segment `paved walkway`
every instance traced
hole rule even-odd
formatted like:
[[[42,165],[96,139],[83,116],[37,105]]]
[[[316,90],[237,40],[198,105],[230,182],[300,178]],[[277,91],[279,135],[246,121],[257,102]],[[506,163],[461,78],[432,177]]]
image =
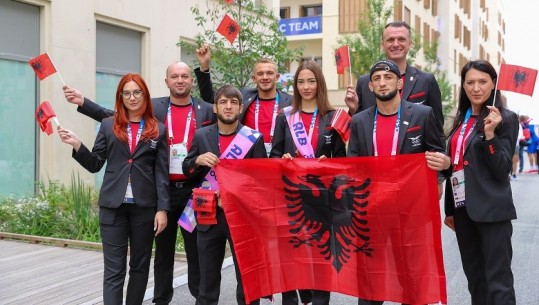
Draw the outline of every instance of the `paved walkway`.
[[[40,244],[32,244],[24,241],[6,240],[0,240],[0,305],[15,304],[97,304],[102,304],[103,257],[101,251],[59,247]],[[174,286],[178,287],[186,282],[187,265],[185,260],[176,260],[174,275],[175,279]],[[153,296],[153,261],[146,293],[145,300],[150,300]]]

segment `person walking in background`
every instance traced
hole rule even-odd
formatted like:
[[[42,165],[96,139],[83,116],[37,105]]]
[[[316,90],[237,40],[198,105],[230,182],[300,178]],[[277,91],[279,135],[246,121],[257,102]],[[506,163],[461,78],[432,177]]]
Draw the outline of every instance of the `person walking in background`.
[[[329,101],[325,79],[319,65],[315,61],[308,60],[301,63],[294,76],[292,105],[283,109],[277,119],[270,157],[292,159],[296,157],[324,159],[322,158],[342,157],[346,155],[344,142],[338,133],[331,128],[331,122],[335,111]],[[330,300],[330,292],[313,290],[312,295],[312,305],[328,305]],[[296,291],[283,292],[283,304],[297,304],[297,298]],[[297,131],[302,132],[299,137]]]
[[[530,165],[530,169],[527,171],[530,173],[534,173],[538,171],[538,165],[536,155],[537,154],[538,144],[539,138],[536,131],[536,125],[532,124],[530,124],[531,120],[532,119],[528,119],[528,128],[530,136],[528,142],[529,143],[527,149],[528,156]]]
[[[520,126],[522,130],[522,135],[519,139],[519,149],[518,153],[519,159],[519,173],[522,173],[524,168],[524,151],[527,147],[529,144],[530,134],[528,122],[528,116],[524,115],[520,115],[519,118]]]
[[[106,162],[106,169],[99,197],[100,231],[102,240],[104,260],[103,300],[105,305],[123,304],[123,288],[125,280],[128,246],[130,250],[129,268],[129,280],[127,288],[126,304],[142,304],[147,284],[154,236],[158,236],[167,227],[167,213],[170,209],[168,170],[168,152],[166,141],[165,126],[154,117],[149,92],[144,80],[138,74],[126,74],[120,81],[116,92],[115,107],[117,111],[113,116],[103,120],[91,152],[74,133],[59,126],[58,131],[62,141],[73,146],[73,158],[89,171],[93,173],[98,172]],[[72,89],[67,89],[67,93],[72,94]]]
[[[171,206],[168,216],[168,224],[163,233],[156,237],[155,242],[154,278],[155,282],[153,302],[159,305],[169,304],[173,296],[173,281],[174,263],[178,226],[178,220],[192,194],[192,190],[195,186],[196,182],[186,177],[182,171],[182,163],[191,144],[196,129],[212,124],[215,120],[212,108],[209,104],[191,96],[191,91],[193,79],[189,66],[182,62],[175,62],[167,66],[165,84],[169,90],[169,96],[161,97],[152,99],[153,113],[158,120],[166,125],[169,151],[169,173]],[[194,298],[198,298],[200,275],[197,249],[196,228],[191,232],[182,227],[181,229],[187,261],[189,291]],[[97,121],[101,121],[105,118],[114,115],[114,111],[106,109],[86,98],[76,89],[65,86],[64,93],[68,102],[78,105],[77,110]]]
[[[459,247],[464,272],[468,281],[468,289],[471,295],[471,304],[508,305],[516,305],[513,274],[511,270],[512,250],[511,238],[513,230],[511,220],[516,219],[516,211],[513,202],[509,175],[512,165],[512,158],[518,133],[518,119],[516,114],[503,107],[499,94],[494,94],[497,75],[495,70],[489,62],[482,60],[468,62],[461,70],[461,87],[456,117],[450,132],[448,150],[453,164],[449,170],[452,177],[457,177],[462,183],[454,195],[450,184],[446,184],[445,201],[445,224],[455,231]]]

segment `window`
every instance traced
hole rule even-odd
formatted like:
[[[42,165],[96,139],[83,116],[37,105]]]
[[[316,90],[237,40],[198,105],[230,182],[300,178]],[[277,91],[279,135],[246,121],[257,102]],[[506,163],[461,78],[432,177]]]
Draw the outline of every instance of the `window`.
[[[308,6],[302,6],[300,7],[300,11],[301,17],[315,16],[319,16],[322,15],[322,5],[310,5]]]
[[[358,24],[362,18],[364,18],[367,7],[367,0],[339,0],[339,33],[353,33],[357,32],[358,28]]]
[[[402,0],[394,0],[394,19],[397,20],[403,20],[403,7]]]
[[[280,18],[283,19],[289,19],[290,17],[290,7],[281,7],[280,10]]]
[[[424,8],[426,9],[430,9],[431,5],[431,0],[424,0],[423,3]]]
[[[432,16],[437,16],[438,6],[438,0],[432,0]]]
[[[423,42],[426,44],[430,44],[431,37],[430,36],[430,26],[426,23],[424,23],[423,26]]]
[[[16,197],[33,196],[35,189],[35,183],[38,179],[37,164],[39,149],[39,135],[41,131],[37,125],[33,116],[39,102],[38,93],[38,80],[33,71],[28,66],[28,60],[40,54],[39,40],[40,22],[38,7],[14,1],[0,1],[0,64],[0,136],[2,143],[0,150],[0,196],[7,196],[12,195]]]
[[[409,8],[405,6],[404,7],[404,16],[403,20],[408,24],[411,24],[411,12]]]
[[[105,23],[97,22],[96,25],[96,103],[108,109],[114,109],[115,97],[117,86],[122,76],[128,73],[141,73],[141,54],[142,50],[141,37],[141,33]],[[103,167],[100,172],[95,175],[95,185],[99,187],[102,183],[105,167]],[[100,123],[96,123],[96,135],[99,128]]]

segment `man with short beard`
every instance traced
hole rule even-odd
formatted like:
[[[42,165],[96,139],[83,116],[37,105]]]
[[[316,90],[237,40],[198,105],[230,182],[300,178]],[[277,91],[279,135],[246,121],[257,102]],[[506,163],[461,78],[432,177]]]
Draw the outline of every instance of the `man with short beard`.
[[[403,101],[398,93],[402,86],[402,82],[399,69],[395,62],[388,60],[383,60],[376,63],[371,67],[369,87],[377,100],[375,105],[353,116],[351,126],[351,132],[347,156],[351,157],[358,156],[394,156],[398,154],[425,153],[427,166],[433,170],[440,171],[448,169],[451,164],[451,160],[445,153],[444,144],[439,136],[432,108],[426,106]],[[365,300],[360,298],[357,305],[381,305],[383,301]]]
[[[242,96],[239,90],[230,85],[226,85],[216,91],[213,107],[213,111],[218,117],[217,123],[197,130],[194,136],[192,145],[183,164],[183,170],[187,176],[196,181],[203,188],[215,191],[218,197],[218,188],[216,184],[218,178],[213,171],[220,159],[225,158],[243,159],[248,158],[265,158],[266,154],[262,134],[246,126],[242,125],[239,121],[240,114],[243,108]],[[236,273],[237,285],[236,297],[238,305],[245,305],[245,297],[241,280],[241,274],[238,268],[233,245],[227,220],[223,210],[219,204],[213,203],[216,213],[213,224],[204,224],[199,220],[197,233],[198,251],[201,275],[199,296],[195,305],[217,305],[219,301],[222,263],[224,259],[227,239],[231,248]],[[252,305],[261,303],[257,300],[251,303]]]

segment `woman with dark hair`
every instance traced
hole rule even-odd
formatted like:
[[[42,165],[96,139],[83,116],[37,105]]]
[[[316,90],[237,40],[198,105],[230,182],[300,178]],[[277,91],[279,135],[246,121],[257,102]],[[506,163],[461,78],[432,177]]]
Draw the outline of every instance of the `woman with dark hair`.
[[[100,231],[102,239],[104,264],[103,300],[106,305],[122,304],[127,259],[128,245],[130,249],[129,272],[129,282],[127,287],[126,304],[142,304],[147,282],[154,236],[162,232],[167,223],[167,212],[170,208],[169,198],[168,159],[167,142],[164,125],[153,116],[152,106],[149,91],[142,77],[136,74],[127,74],[120,81],[116,92],[115,113],[113,117],[105,118],[102,122],[91,152],[72,131],[59,127],[58,131],[62,141],[73,146],[73,158],[89,171],[93,173],[97,172],[107,163],[99,197]]]
[[[277,118],[270,157],[291,159],[298,157],[319,159],[337,157],[345,157],[346,153],[344,142],[338,132],[331,128],[331,122],[335,112],[329,101],[326,83],[320,66],[315,61],[307,60],[302,63],[295,73],[293,87],[294,91],[292,105],[283,109]],[[312,297],[312,305],[329,305],[330,292],[314,290]],[[296,291],[283,292],[283,305],[290,305],[298,303]],[[300,294],[307,294],[309,291],[300,291]]]
[[[452,183],[446,183],[445,202],[445,224],[455,231],[464,271],[468,281],[468,288],[471,295],[471,304],[508,305],[515,304],[514,280],[511,268],[512,252],[511,238],[512,234],[512,220],[516,218],[516,211],[513,202],[509,176],[512,166],[512,159],[518,132],[518,116],[503,106],[499,92],[495,91],[497,75],[495,70],[489,62],[483,60],[469,61],[463,68],[461,74],[461,86],[457,114],[449,135],[448,153],[451,157],[452,166],[449,170],[452,177],[456,177],[460,183],[458,189],[452,190]]]

